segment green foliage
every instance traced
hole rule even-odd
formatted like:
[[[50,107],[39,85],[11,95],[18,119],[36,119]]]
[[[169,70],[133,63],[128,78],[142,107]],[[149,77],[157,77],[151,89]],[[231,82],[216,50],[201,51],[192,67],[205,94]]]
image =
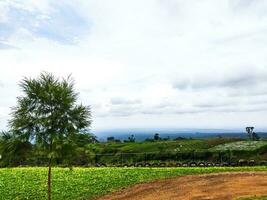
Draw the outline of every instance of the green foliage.
[[[60,158],[72,155],[75,143],[74,142],[77,138],[76,134],[90,126],[91,123],[90,118],[91,115],[89,107],[77,104],[77,94],[74,90],[74,82],[69,78],[60,80],[56,78],[51,74],[47,73],[42,73],[39,78],[33,79],[25,78],[20,84],[24,94],[24,96],[18,97],[17,106],[13,108],[12,117],[9,123],[15,138],[22,142],[34,142],[37,148],[48,160],[48,177],[47,181],[48,189],[48,200],[51,200],[51,169],[52,163],[56,158]]]
[[[67,168],[53,168],[53,185],[52,198],[59,200],[89,199],[93,199],[93,198],[137,183],[148,182],[157,179],[193,174],[212,173],[231,171],[267,171],[267,167],[213,167],[207,168],[199,167],[193,168],[74,168],[72,171]],[[0,199],[6,200],[21,199],[42,200],[47,198],[46,189],[46,184],[45,180],[47,173],[46,168],[5,168],[0,170]]]
[[[146,142],[124,143],[106,143],[90,144],[88,148],[98,152],[99,153],[115,153],[119,152],[126,153],[134,153],[153,152],[159,152],[163,150],[164,148],[164,151],[172,151],[176,152],[183,151],[189,151],[197,149],[207,149],[209,148],[209,144],[207,144],[205,140],[183,140],[179,141],[168,141],[150,142]]]
[[[158,141],[161,140],[159,133],[156,133],[154,136],[154,141]]]
[[[107,142],[114,142],[115,140],[115,139],[112,135],[111,137],[107,137]]]
[[[1,157],[0,161],[0,166],[16,166],[21,165],[27,162],[28,161],[32,154],[32,146],[30,142],[28,141],[22,141],[18,139],[15,135],[10,132],[4,132],[0,133],[0,153]]]
[[[267,141],[237,141],[239,142],[234,142],[220,145],[216,146],[210,150],[221,151],[225,151],[229,150],[236,151],[254,151],[261,148],[266,147],[267,147]]]
[[[246,127],[247,135],[249,140],[251,140],[255,141],[256,139],[256,141],[260,139],[259,135],[253,131],[254,129],[254,127]]]
[[[220,156],[216,151],[213,156],[209,149],[217,145],[231,142],[236,141],[236,139],[218,138],[214,138],[212,139],[187,139],[171,141],[162,141],[152,142],[144,141],[146,142],[124,143],[109,143],[111,142],[103,143],[91,144],[86,147],[90,151],[91,155],[98,154],[97,157],[91,156],[90,163],[104,163],[108,165],[115,165],[123,163],[132,164],[138,162],[149,162],[170,161],[174,162],[181,161],[181,162],[188,161],[208,161],[221,162]]]
[[[90,116],[90,108],[76,104],[77,100],[77,94],[74,90],[74,82],[69,78],[60,80],[56,78],[51,74],[47,73],[42,73],[39,78],[33,79],[25,78],[20,84],[24,94],[24,96],[18,97],[18,105],[13,108],[12,117],[10,121],[10,126],[16,137],[22,141],[30,141],[35,143],[37,148],[42,150],[50,158],[55,158],[62,157],[71,146],[76,134],[91,125]]]
[[[128,140],[124,140],[124,142],[135,142],[135,140],[136,140],[134,135],[132,135],[128,137]]]

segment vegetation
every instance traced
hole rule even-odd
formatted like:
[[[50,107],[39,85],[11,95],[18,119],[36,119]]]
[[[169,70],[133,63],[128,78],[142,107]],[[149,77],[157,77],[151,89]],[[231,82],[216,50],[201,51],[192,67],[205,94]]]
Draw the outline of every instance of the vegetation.
[[[246,129],[247,135],[249,140],[255,140],[253,141],[258,140],[260,139],[260,138],[258,134],[253,131],[254,129],[254,127],[246,127]]]
[[[177,176],[192,174],[211,173],[215,172],[236,171],[267,171],[267,167],[223,167],[201,168],[193,167],[195,168],[74,168],[72,171],[67,168],[53,168],[53,188],[52,195],[53,199],[62,200],[85,199],[90,199],[137,183],[148,182],[152,180]],[[45,192],[46,184],[45,177],[46,179],[47,172],[46,168],[4,168],[0,170],[0,190],[1,198],[6,200],[21,199],[41,200],[47,198],[47,193]]]
[[[266,147],[267,141],[240,141],[240,139],[224,138],[202,139],[192,139],[170,140],[166,141],[164,140],[149,142],[135,142],[128,140],[122,143],[115,140],[111,140],[108,142],[98,142],[95,137],[87,133],[81,133],[77,135],[76,139],[72,141],[75,145],[71,149],[71,155],[63,157],[59,157],[54,160],[53,165],[60,166],[69,166],[70,164],[76,166],[90,166],[98,164],[105,164],[115,166],[122,164],[131,164],[143,162],[157,163],[160,162],[190,162],[194,161],[199,162],[229,162],[229,158],[231,157],[231,161],[237,162],[241,159],[250,160],[254,160],[259,162],[267,159],[267,149]],[[25,149],[18,154],[12,154],[11,159],[12,160],[0,159],[0,166],[18,166],[22,165],[39,166],[45,166],[47,160],[45,158],[42,154],[40,154],[36,145],[30,144],[28,150]],[[20,157],[16,157],[16,155],[21,155]]]
[[[118,143],[114,142],[102,143],[92,144],[88,145],[88,148],[92,151],[98,153],[132,153],[155,152],[159,152],[163,151],[168,152],[179,152],[208,149],[217,145],[231,142],[236,141],[236,139],[220,138],[216,138],[214,139],[209,139],[205,140],[197,139],[188,139],[171,141],[171,140],[167,141],[149,142],[144,142],[122,143]]]
[[[143,162],[144,165],[147,162],[153,163],[156,162],[190,162],[194,161],[199,162],[237,162],[242,159],[253,160],[260,162],[267,159],[267,149],[266,147],[267,141],[241,141],[237,139],[225,138],[215,138],[211,139],[187,139],[171,141],[172,140],[165,141],[161,140],[159,141],[149,142],[121,143],[113,142],[90,144],[87,147],[91,153],[91,163],[104,163],[108,165],[114,165],[124,163],[129,164]],[[234,149],[225,148],[229,146]],[[236,147],[238,150],[233,148]],[[251,148],[256,147],[258,148]]]
[[[23,141],[21,140],[13,134],[9,132],[2,132],[0,135],[0,156],[1,154],[0,162],[0,166],[15,166],[19,164],[21,164],[31,156],[30,151],[31,153],[32,148],[32,144],[28,141]]]
[[[221,151],[225,151],[229,150],[236,151],[254,151],[260,149],[264,147],[267,149],[267,141],[237,141],[239,142],[235,142],[219,145],[214,147],[212,150]]]
[[[70,78],[59,80],[51,74],[43,73],[36,79],[25,78],[20,85],[24,95],[18,98],[17,106],[13,108],[9,131],[0,133],[0,167],[28,166],[48,166],[48,174],[45,168],[10,168],[0,169],[0,193],[2,199],[51,199],[51,194],[56,199],[87,199],[137,183],[150,181],[155,179],[181,175],[227,171],[266,170],[266,167],[244,168],[225,168],[221,167],[205,168],[127,168],[76,168],[71,170],[64,168],[54,168],[53,182],[54,190],[51,192],[52,166],[68,166],[72,169],[72,166],[88,166],[104,164],[108,165],[133,163],[144,162],[146,166],[150,166],[149,162],[156,164],[160,162],[168,162],[168,163],[181,161],[190,163],[189,167],[195,161],[218,161],[231,163],[233,159],[247,158],[266,159],[267,141],[254,141],[260,139],[253,131],[254,127],[246,127],[250,141],[241,141],[240,139],[220,138],[202,140],[196,139],[177,138],[173,141],[168,138],[161,138],[157,132],[154,137],[143,142],[136,142],[134,134],[130,136],[123,143],[113,137],[109,137],[105,143],[99,143],[95,136],[88,133],[88,128],[91,124],[91,113],[89,108],[77,103],[77,94],[74,90],[74,83]],[[47,185],[47,193],[44,191]]]
[[[51,200],[51,171],[52,163],[56,158],[60,158],[71,152],[75,143],[77,135],[82,130],[90,126],[90,111],[88,107],[76,104],[77,98],[77,93],[75,93],[73,81],[69,78],[60,81],[51,74],[43,73],[36,79],[31,79],[25,78],[20,85],[25,96],[18,97],[18,105],[13,108],[12,117],[10,121],[11,132],[11,136],[8,141],[16,142],[20,142],[22,148],[29,143],[34,143],[37,150],[47,158],[48,170],[48,177],[47,181],[48,189],[48,199]],[[12,145],[17,148],[13,151],[17,150],[18,145]],[[9,157],[7,153],[3,156]]]

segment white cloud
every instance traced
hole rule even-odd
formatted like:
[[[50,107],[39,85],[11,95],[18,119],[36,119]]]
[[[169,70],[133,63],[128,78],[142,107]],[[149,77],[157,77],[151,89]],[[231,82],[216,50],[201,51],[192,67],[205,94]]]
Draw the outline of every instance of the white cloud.
[[[14,105],[16,96],[20,94],[17,84],[24,76],[36,76],[42,71],[49,71],[58,76],[66,76],[71,73],[76,82],[77,89],[80,93],[81,101],[92,106],[94,122],[93,129],[121,127],[188,127],[215,128],[234,127],[241,128],[247,124],[253,124],[260,127],[266,127],[264,120],[267,114],[266,106],[267,84],[267,61],[266,57],[267,49],[266,25],[267,21],[267,1],[229,0],[216,1],[176,0],[165,1],[161,0],[135,1],[116,0],[112,1],[95,0],[85,1],[76,1],[68,0],[57,3],[48,0],[36,1],[4,1],[0,3],[0,79],[4,86],[0,88],[1,96],[0,107],[8,108]],[[6,110],[1,118],[0,126],[4,127],[8,118]],[[15,48],[8,48],[7,44]]]

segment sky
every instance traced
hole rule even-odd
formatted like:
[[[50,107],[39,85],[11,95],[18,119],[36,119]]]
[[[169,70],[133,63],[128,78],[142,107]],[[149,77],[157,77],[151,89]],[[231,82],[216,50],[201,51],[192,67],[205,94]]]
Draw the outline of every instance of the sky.
[[[8,129],[11,107],[16,105],[16,97],[23,95],[18,85],[24,77],[37,77],[42,71],[50,72],[59,77],[66,77],[71,74],[76,83],[75,87],[79,94],[79,101],[91,107],[93,119],[92,130],[98,130],[122,128],[187,128],[240,129],[249,126],[267,130],[267,0],[261,0],[111,0],[37,0],[0,0],[0,129]]]

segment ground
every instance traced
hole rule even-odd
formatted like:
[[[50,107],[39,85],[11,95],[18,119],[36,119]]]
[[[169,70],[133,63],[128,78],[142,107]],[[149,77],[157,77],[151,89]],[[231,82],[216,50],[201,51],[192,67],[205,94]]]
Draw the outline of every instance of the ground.
[[[256,167],[189,167],[167,168],[116,168],[112,167],[98,168],[73,168],[73,169],[56,167],[52,169],[52,199],[57,200],[85,200],[94,199],[120,190],[141,183],[148,183],[152,182],[152,187],[155,186],[153,181],[157,180],[161,183],[159,180],[177,177],[187,176],[184,180],[186,184],[187,182],[188,175],[223,173],[228,172],[263,172],[267,173],[267,167],[261,166]],[[0,200],[20,200],[24,199],[37,200],[47,200],[47,168],[43,167],[20,167],[18,168],[0,168]],[[254,177],[258,184],[257,178]],[[250,183],[254,183],[254,180]]]
[[[205,200],[209,199],[218,200],[230,200],[248,196],[258,196],[267,195],[267,172],[235,172],[233,173],[221,173],[201,175],[191,175],[180,177],[162,180],[155,181],[151,183],[140,184],[108,195],[100,198],[98,200],[174,200]]]

